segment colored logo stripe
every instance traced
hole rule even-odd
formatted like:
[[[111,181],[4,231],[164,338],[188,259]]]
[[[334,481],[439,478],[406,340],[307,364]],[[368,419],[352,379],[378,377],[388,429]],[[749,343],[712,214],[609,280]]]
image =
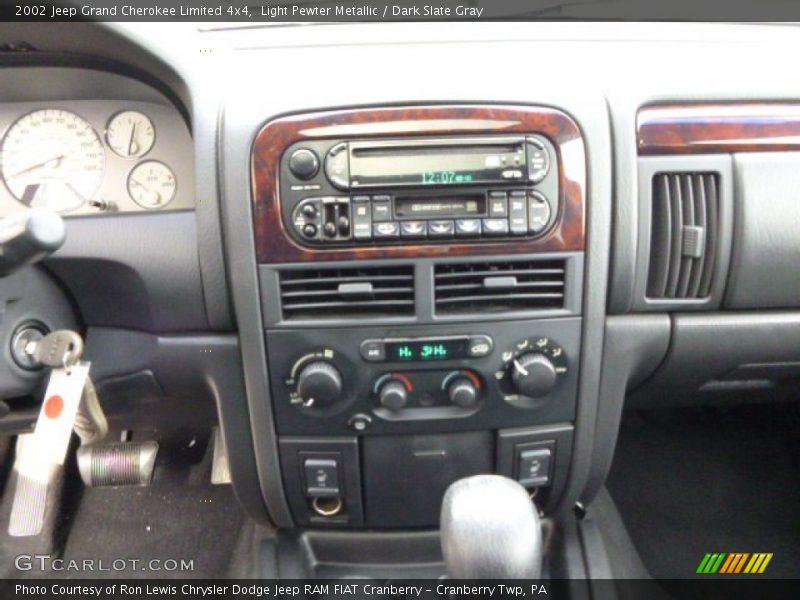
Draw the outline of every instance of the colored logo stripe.
[[[716,573],[726,556],[726,553],[707,553],[705,556],[697,570],[697,573],[709,574]]]
[[[757,553],[752,556],[750,561],[745,568],[744,573],[750,573],[757,574],[763,573],[773,556],[773,553]]]
[[[739,573],[744,566],[745,562],[749,557],[750,553],[733,553],[728,555],[727,559],[720,570],[720,573],[729,574]]]
[[[706,553],[696,571],[699,574],[737,574],[741,573],[752,574],[760,574],[764,572],[767,566],[773,557],[773,553]]]

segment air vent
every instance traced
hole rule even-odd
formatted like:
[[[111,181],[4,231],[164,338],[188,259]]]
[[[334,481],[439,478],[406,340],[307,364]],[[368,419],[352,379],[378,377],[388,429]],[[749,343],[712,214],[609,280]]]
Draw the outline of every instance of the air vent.
[[[647,285],[647,297],[657,299],[705,299],[711,294],[720,237],[720,183],[718,173],[656,173],[652,180],[652,204],[651,241]]]
[[[563,308],[565,292],[565,260],[530,260],[483,263],[462,263],[440,264],[435,267],[435,302],[437,314],[446,315],[497,313],[512,311],[530,311]]]
[[[341,318],[407,316],[414,314],[414,271],[412,266],[357,268],[327,268],[285,271],[280,272],[280,293],[284,320],[301,319],[337,319]]]

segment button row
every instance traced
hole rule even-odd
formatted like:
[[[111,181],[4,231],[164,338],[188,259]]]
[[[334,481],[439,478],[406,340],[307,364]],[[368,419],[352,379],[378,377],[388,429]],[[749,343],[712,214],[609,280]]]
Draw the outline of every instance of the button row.
[[[353,235],[356,240],[387,239],[418,239],[429,238],[433,239],[482,237],[503,237],[513,235],[539,234],[547,228],[551,217],[550,205],[542,194],[535,191],[513,190],[489,192],[488,218],[473,218],[395,221],[391,221],[391,201],[389,197],[376,196],[371,199],[367,196],[357,196],[353,198]]]
[[[457,237],[462,238],[505,236],[509,234],[509,221],[505,219],[487,219],[468,219],[388,222],[374,223],[371,231],[373,239],[395,239],[399,238],[412,239],[420,239],[424,238],[441,239]],[[354,229],[356,239],[370,239],[367,235],[368,228],[359,228],[356,221]],[[364,237],[359,237],[359,231],[363,232]]]
[[[522,189],[506,191],[495,190],[489,192],[485,217],[393,221],[392,201],[389,195],[319,198],[310,198],[305,200],[294,210],[294,228],[305,238],[338,241],[352,239],[359,241],[402,239],[431,239],[495,237],[538,235],[548,227],[553,217],[550,203],[539,191]],[[347,217],[351,209],[352,219]]]

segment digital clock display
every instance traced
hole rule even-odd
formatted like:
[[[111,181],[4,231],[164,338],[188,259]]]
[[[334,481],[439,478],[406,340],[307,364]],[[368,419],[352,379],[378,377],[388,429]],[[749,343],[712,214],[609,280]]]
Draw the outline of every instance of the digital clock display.
[[[425,185],[443,185],[454,184],[473,183],[474,177],[472,173],[447,170],[441,170],[439,171],[423,171],[421,175],[421,183]]]
[[[458,359],[467,357],[467,338],[454,338],[450,339],[415,340],[386,342],[386,356],[388,361],[406,362],[448,360]]]

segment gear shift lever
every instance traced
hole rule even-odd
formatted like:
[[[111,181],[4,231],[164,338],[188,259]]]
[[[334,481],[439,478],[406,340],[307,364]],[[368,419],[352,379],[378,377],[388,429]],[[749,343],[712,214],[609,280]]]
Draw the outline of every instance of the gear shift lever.
[[[478,475],[457,481],[450,485],[445,494],[441,512],[441,543],[449,577],[455,579],[539,579],[542,567],[542,536],[538,513],[527,492],[520,484],[508,478],[496,475]]]

